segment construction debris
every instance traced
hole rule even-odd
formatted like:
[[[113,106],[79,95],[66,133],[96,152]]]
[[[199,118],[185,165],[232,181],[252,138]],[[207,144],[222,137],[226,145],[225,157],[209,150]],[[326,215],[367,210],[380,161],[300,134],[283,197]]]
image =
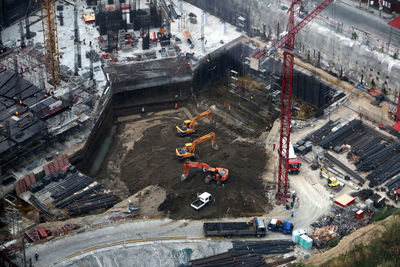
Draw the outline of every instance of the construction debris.
[[[374,213],[374,209],[369,209],[364,204],[363,211],[363,217],[359,216],[357,218],[356,213],[361,209],[353,205],[344,208],[338,207],[334,207],[331,211],[331,215],[321,217],[310,225],[314,228],[314,232],[310,235],[313,238],[315,247],[319,248],[324,247],[335,237],[342,237],[347,235],[353,232],[363,226],[369,224]]]

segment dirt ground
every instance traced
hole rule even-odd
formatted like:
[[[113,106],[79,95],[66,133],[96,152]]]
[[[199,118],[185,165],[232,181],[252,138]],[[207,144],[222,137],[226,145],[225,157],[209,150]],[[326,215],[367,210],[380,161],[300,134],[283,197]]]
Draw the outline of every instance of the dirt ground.
[[[130,121],[125,121],[118,125],[117,135],[105,163],[97,178],[108,188],[119,193],[121,198],[125,198],[151,185],[160,187],[166,190],[166,200],[157,208],[173,219],[186,218],[194,219],[207,218],[217,218],[229,216],[237,217],[244,212],[265,212],[268,208],[264,187],[261,179],[267,160],[265,148],[251,137],[254,133],[246,135],[246,131],[242,130],[239,137],[236,127],[231,127],[221,123],[221,117],[215,116],[212,124],[206,119],[201,120],[196,127],[198,137],[212,131],[216,132],[216,141],[219,147],[218,151],[213,150],[209,141],[199,145],[196,150],[196,161],[207,162],[210,166],[227,168],[231,171],[229,177],[223,186],[218,186],[215,182],[204,184],[204,174],[196,169],[191,169],[187,180],[183,182],[179,179],[183,171],[183,161],[177,160],[174,149],[194,140],[194,137],[178,137],[175,127],[188,117],[188,110],[181,109],[169,111],[145,114],[142,118]],[[189,204],[196,199],[197,193],[210,192],[214,197],[214,202],[197,212]]]

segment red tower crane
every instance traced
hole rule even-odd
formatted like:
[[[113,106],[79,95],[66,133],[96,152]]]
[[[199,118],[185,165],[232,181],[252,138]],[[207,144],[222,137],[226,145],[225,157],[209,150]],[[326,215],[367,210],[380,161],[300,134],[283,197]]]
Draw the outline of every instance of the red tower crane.
[[[271,49],[262,51],[263,54],[269,56],[277,49],[281,47],[284,49],[283,56],[282,90],[281,96],[280,141],[279,157],[278,176],[278,188],[276,197],[278,201],[286,199],[288,196],[288,163],[290,138],[291,120],[292,98],[293,71],[294,55],[295,35],[324,9],[331,4],[335,0],[325,0],[322,2],[310,13],[301,21],[296,26],[294,23],[295,5],[301,4],[301,0],[293,0],[288,11],[289,15],[289,18],[287,26],[287,34],[282,38],[275,40],[272,45]],[[260,58],[260,51],[258,51],[253,56]]]

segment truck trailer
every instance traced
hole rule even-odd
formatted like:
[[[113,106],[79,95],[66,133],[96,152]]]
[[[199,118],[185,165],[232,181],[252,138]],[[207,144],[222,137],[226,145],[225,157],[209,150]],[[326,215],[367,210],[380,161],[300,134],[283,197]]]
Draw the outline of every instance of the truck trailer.
[[[204,231],[206,237],[219,236],[227,237],[240,236],[253,236],[260,237],[266,235],[266,227],[264,222],[262,218],[254,218],[248,222],[220,222],[204,223],[203,227]]]

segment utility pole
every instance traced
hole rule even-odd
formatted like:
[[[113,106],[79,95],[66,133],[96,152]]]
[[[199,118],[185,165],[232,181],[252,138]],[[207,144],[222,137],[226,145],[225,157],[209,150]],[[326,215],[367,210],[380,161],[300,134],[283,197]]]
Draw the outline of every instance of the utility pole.
[[[23,29],[23,23],[21,22],[19,23],[19,27],[21,42],[21,48],[24,48],[26,46],[25,41],[25,37]]]
[[[23,257],[23,263],[24,265],[22,266],[27,267],[26,257],[25,248],[25,240],[23,235],[22,239],[22,243]]]

